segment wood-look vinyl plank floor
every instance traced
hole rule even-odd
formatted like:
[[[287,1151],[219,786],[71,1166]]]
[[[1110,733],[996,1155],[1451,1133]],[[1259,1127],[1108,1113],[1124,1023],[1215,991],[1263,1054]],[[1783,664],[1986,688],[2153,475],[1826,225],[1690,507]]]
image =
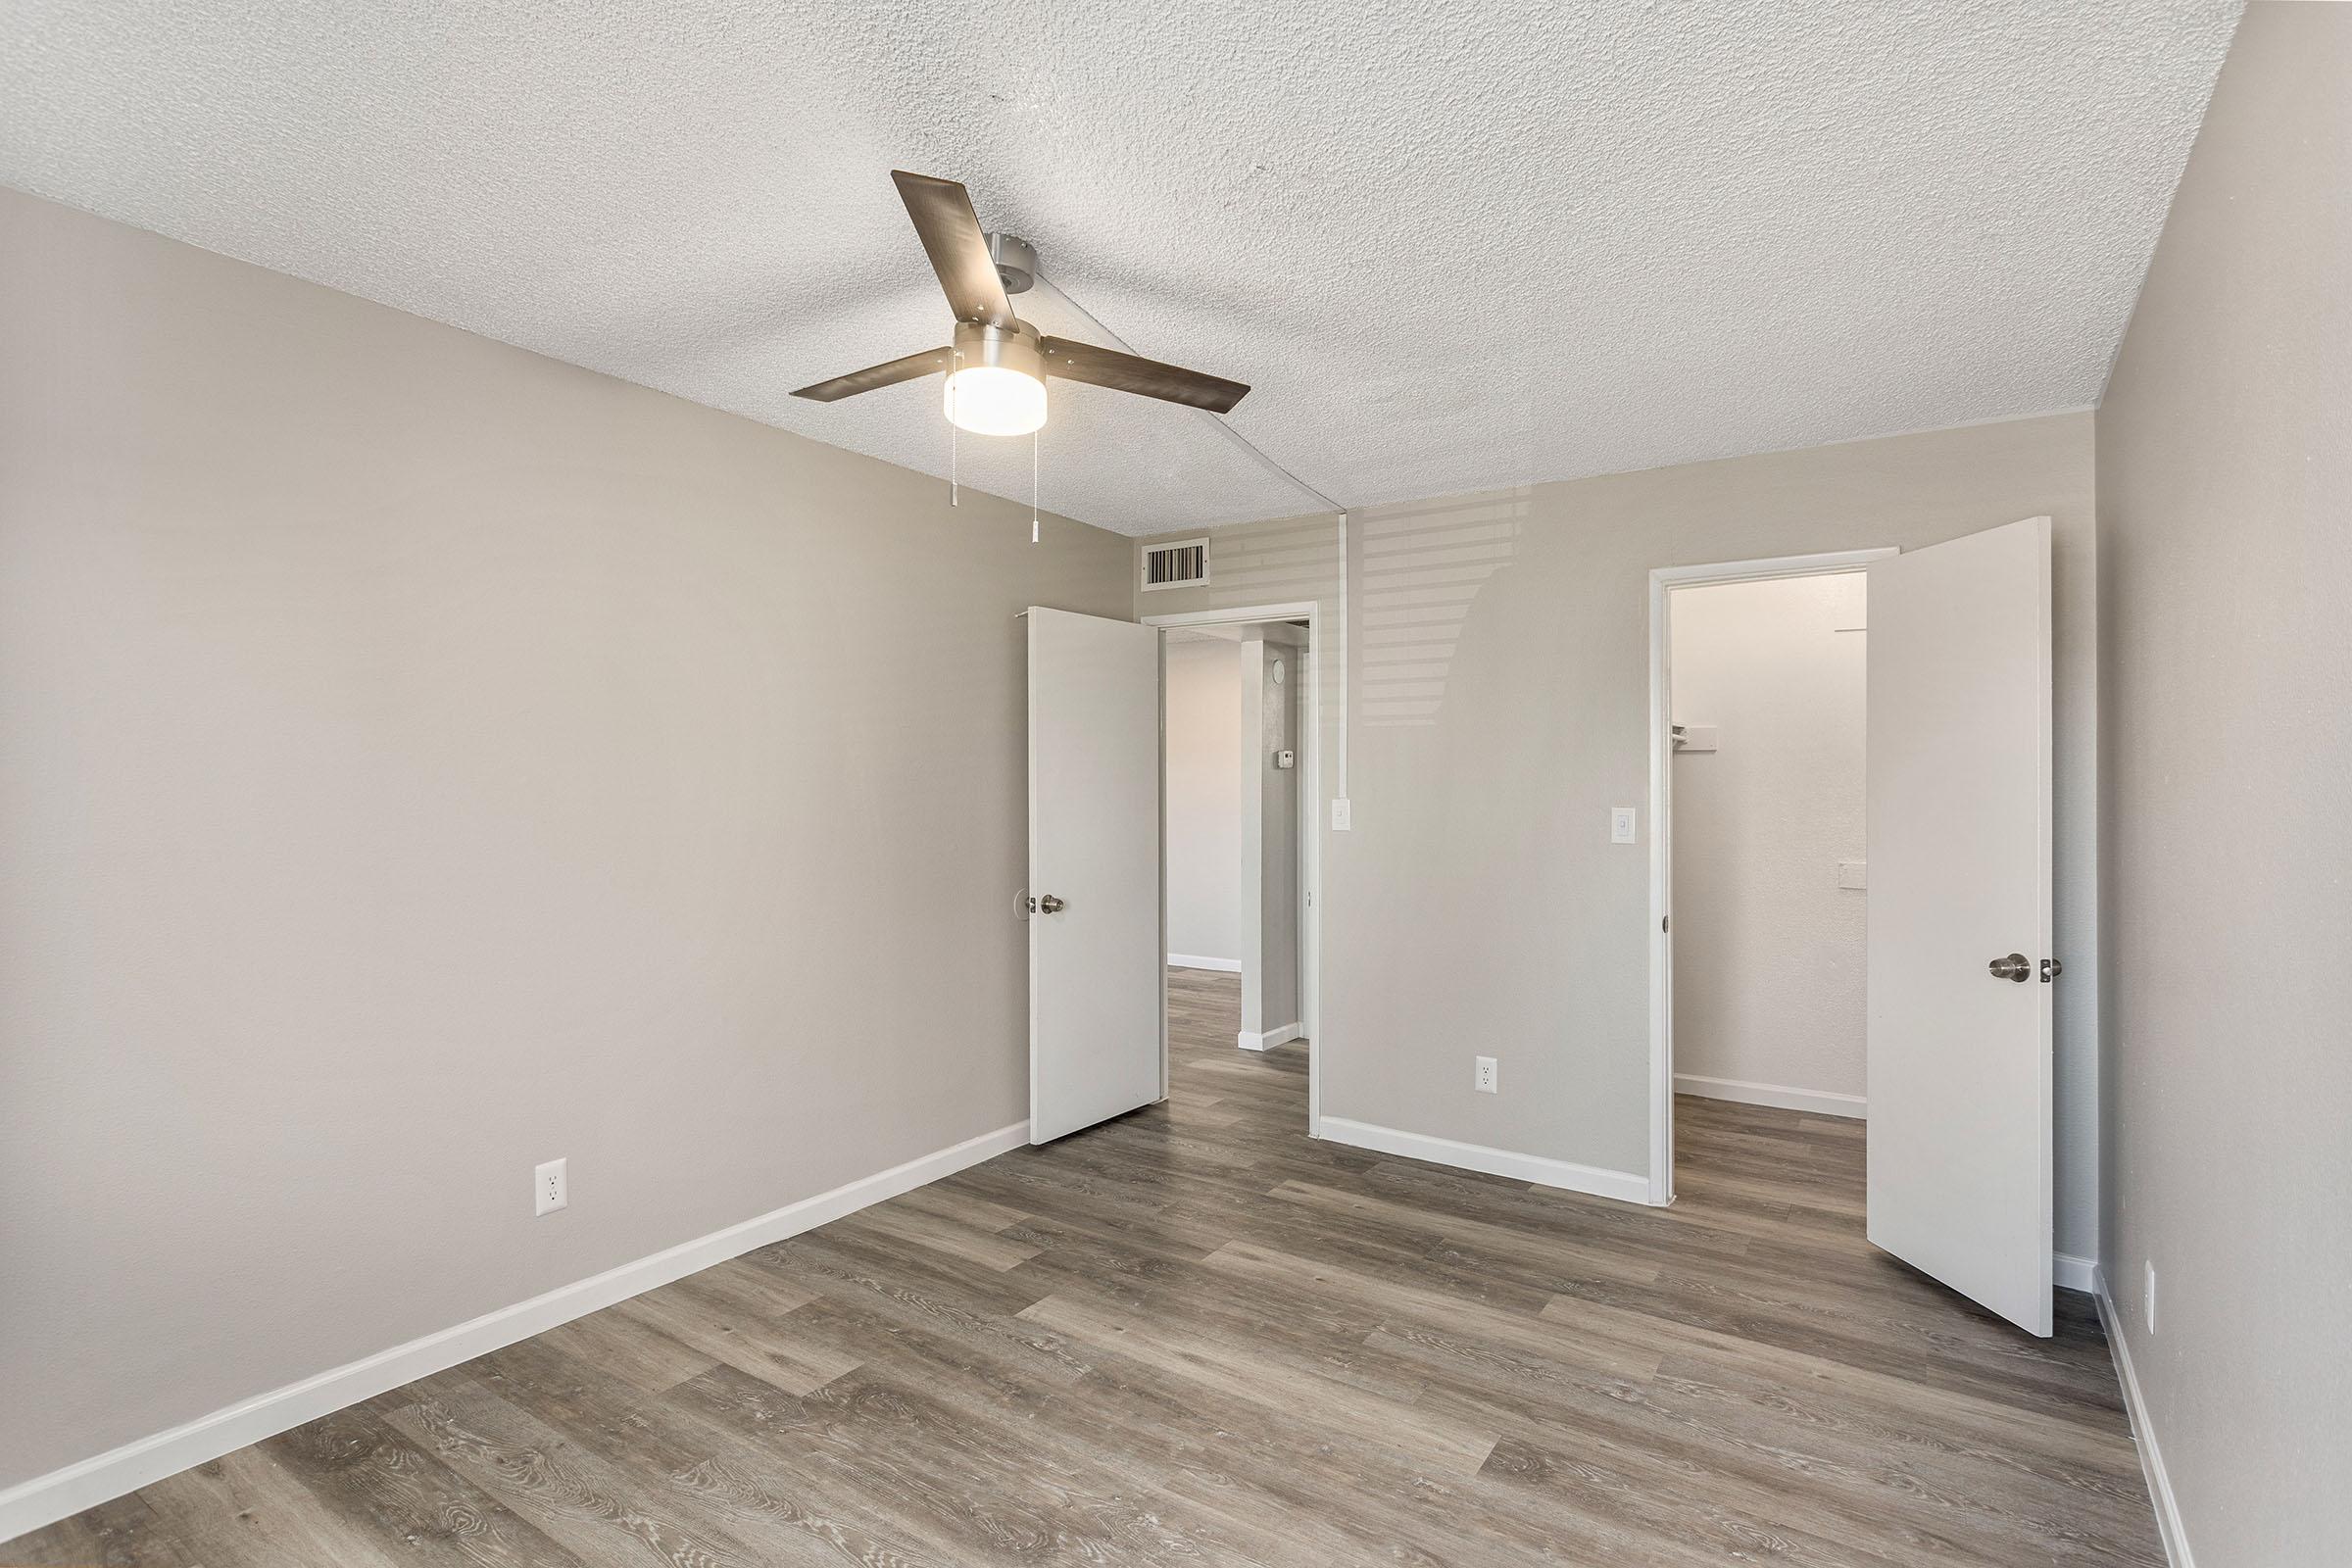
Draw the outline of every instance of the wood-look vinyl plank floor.
[[[269,1440],[0,1547],[0,1563],[225,1568],[326,1564],[576,1568],[822,1564],[944,1568],[1043,1563],[1514,1568],[1520,1564],[2077,1565],[2161,1568],[2162,1553],[2104,1340],[2086,1298],[2062,1294],[2057,1335],[2037,1342],[1868,1247],[1861,1226],[1865,1128],[1855,1122],[1688,1098],[1677,1101],[1678,1203],[1653,1211],[1306,1139],[1305,1045],[1239,1052],[1238,976],[1170,971],[1173,1083],[1168,1103],[987,1164]]]

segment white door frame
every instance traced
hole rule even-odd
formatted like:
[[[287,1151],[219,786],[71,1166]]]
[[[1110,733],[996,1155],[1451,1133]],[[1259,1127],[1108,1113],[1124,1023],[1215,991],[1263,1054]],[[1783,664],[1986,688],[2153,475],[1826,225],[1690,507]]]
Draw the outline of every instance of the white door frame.
[[[1659,568],[1649,573],[1650,781],[1649,926],[1650,1102],[1648,1203],[1662,1206],[1673,1202],[1673,1123],[1674,1082],[1672,1037],[1671,832],[1672,718],[1670,595],[1675,588],[1861,571],[1872,562],[1898,554],[1893,546]]]
[[[1322,653],[1321,619],[1315,601],[1297,602],[1143,616],[1140,623],[1160,628],[1194,627],[1276,621],[1307,621],[1308,637],[1303,683],[1303,749],[1306,753],[1305,793],[1310,804],[1305,814],[1317,831],[1300,833],[1301,860],[1299,930],[1300,943],[1301,1021],[1309,1043],[1308,1133],[1320,1139],[1320,1077],[1326,1044],[1320,1027],[1322,892],[1320,878],[1321,822],[1320,759],[1326,704],[1319,675]],[[1166,881],[1163,870],[1163,912]]]

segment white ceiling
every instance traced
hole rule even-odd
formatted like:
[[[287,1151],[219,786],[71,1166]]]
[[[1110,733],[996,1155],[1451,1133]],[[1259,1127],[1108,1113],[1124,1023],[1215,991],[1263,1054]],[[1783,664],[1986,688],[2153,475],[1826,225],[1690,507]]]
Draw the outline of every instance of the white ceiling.
[[[1938,0],[1702,6],[1360,0],[1206,4],[605,0],[580,4],[13,0],[0,16],[0,182],[888,460],[944,474],[949,451],[933,378],[828,407],[790,399],[792,386],[945,341],[949,317],[886,173],[894,166],[966,180],[985,224],[1029,236],[1059,285],[1140,351],[1254,383],[1232,421],[1283,465],[1351,506],[2075,408],[2096,401],[2238,9],[2235,0]],[[1131,534],[1313,510],[1193,412],[1059,381],[1042,450],[1048,507]],[[963,440],[964,479],[1025,497],[1027,443]],[[1049,331],[1088,336],[1038,291],[1015,302]]]

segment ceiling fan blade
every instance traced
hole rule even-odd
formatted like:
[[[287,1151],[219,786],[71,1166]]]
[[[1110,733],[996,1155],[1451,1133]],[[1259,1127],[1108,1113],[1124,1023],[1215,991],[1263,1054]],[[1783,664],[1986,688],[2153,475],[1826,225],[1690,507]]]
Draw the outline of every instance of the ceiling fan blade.
[[[956,318],[1001,326],[1009,325],[1015,318],[965,186],[956,181],[897,171],[892,175]]]
[[[793,396],[822,402],[831,402],[946,369],[952,358],[952,349],[941,347],[873,366],[795,390]]]
[[[1247,384],[1073,340],[1048,337],[1042,340],[1049,374],[1221,413],[1229,412],[1250,389]]]

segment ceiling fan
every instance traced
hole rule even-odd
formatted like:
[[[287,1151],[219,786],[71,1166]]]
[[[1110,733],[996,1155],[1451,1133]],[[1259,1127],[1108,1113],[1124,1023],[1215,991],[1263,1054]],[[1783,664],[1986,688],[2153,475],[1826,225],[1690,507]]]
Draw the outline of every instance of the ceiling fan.
[[[1069,339],[1046,336],[1013,314],[1009,296],[1032,287],[1037,270],[1034,248],[1014,236],[983,233],[966,188],[956,181],[895,171],[892,175],[956,317],[953,343],[799,388],[792,395],[828,403],[945,369],[945,416],[960,430],[987,435],[1023,435],[1041,428],[1047,417],[1046,378],[1049,374],[1225,414],[1250,390],[1247,384]]]

